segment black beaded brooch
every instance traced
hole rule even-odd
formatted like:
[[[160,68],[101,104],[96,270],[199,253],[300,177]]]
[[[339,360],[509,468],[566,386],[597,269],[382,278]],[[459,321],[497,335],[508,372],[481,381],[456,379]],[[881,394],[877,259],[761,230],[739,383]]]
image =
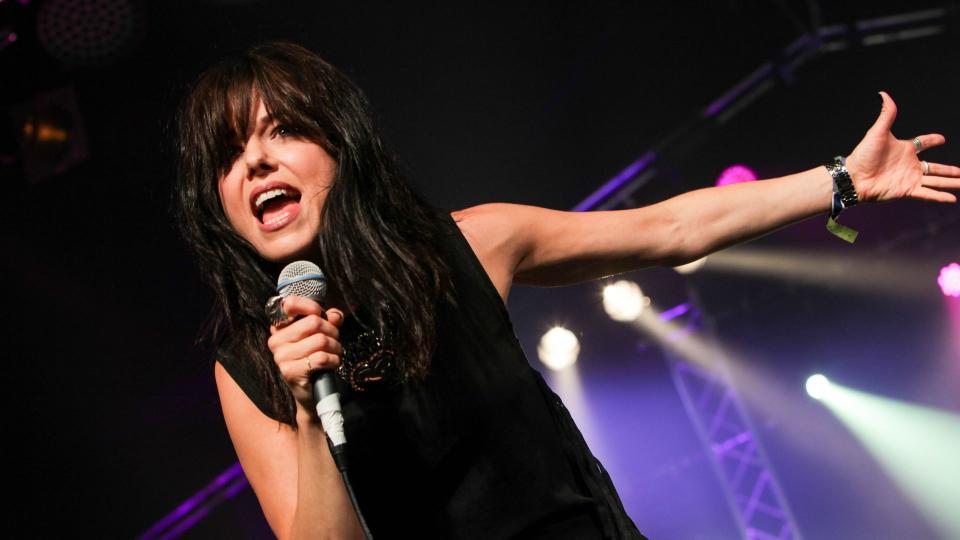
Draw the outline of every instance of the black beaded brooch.
[[[382,333],[375,329],[371,329],[360,333],[343,343],[343,352],[337,372],[341,379],[348,383],[353,390],[359,392],[381,387],[397,379],[397,364],[395,351],[385,345],[392,340],[384,337]]]

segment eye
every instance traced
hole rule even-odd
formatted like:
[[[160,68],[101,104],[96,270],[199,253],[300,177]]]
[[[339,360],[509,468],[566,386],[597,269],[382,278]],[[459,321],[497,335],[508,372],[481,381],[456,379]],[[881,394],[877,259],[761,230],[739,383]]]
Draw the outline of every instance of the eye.
[[[278,124],[274,129],[272,133],[275,136],[281,133],[281,136],[286,136],[291,135],[295,132],[291,127],[283,124]]]

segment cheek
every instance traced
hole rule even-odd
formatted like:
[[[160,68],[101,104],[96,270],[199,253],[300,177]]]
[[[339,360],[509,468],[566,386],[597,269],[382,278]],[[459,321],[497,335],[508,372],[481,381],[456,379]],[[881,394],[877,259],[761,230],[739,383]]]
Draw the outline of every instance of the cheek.
[[[242,209],[242,198],[241,194],[235,194],[231,195],[231,191],[225,188],[224,184],[221,183],[219,187],[220,202],[228,221],[236,230],[242,217],[240,212]]]

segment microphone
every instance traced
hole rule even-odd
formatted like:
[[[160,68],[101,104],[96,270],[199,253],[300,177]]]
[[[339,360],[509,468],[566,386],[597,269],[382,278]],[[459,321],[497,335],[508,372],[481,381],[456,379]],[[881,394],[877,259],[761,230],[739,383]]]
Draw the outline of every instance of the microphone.
[[[346,439],[343,426],[343,418],[338,391],[332,370],[318,370],[311,375],[314,399],[316,403],[316,410],[328,439],[333,457],[341,471],[345,469]],[[310,261],[301,260],[290,263],[282,271],[278,279],[277,292],[280,297],[297,296],[308,298],[322,304],[327,292],[327,279],[319,267]]]

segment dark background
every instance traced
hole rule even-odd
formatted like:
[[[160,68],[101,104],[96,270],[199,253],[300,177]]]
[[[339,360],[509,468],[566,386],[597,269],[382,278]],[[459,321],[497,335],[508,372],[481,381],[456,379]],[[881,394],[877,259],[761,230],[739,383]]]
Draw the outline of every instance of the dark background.
[[[187,83],[215,60],[271,37],[304,43],[347,73],[370,96],[389,142],[399,150],[413,184],[434,204],[454,209],[498,200],[568,210],[764,63],[780,59],[782,50],[814,26],[827,27],[906,11],[902,1],[836,6],[813,2],[728,0],[710,3],[444,4],[220,1],[124,3],[138,18],[128,46],[103,62],[65,63],[48,43],[84,44],[82,2],[0,2],[1,27],[16,29],[19,39],[0,51],[4,128],[3,291],[11,351],[6,363],[13,445],[6,454],[12,480],[10,511],[32,530],[128,537],[144,531],[237,460],[221,417],[206,346],[194,344],[210,300],[168,211],[173,178],[172,115]],[[790,393],[765,400],[758,388],[744,385],[759,432],[803,534],[810,538],[930,537],[929,525],[826,410],[803,397],[802,382],[812,370],[833,369],[853,386],[957,412],[960,349],[940,347],[952,338],[934,274],[959,255],[957,206],[915,200],[852,208],[841,220],[862,233],[852,247],[828,234],[820,216],[739,247],[849,263],[867,285],[853,292],[835,284],[709,268],[685,279],[666,268],[630,273],[662,309],[680,302],[685,286],[698,288],[721,341],[742,352],[742,364]],[[888,90],[899,105],[898,137],[938,131],[954,142],[923,154],[930,161],[958,163],[958,14],[956,2],[920,2],[908,9],[945,8],[937,35],[866,47],[858,44],[812,58],[724,125],[682,132],[700,144],[672,151],[657,163],[658,174],[633,200],[639,206],[711,184],[722,169],[733,162],[750,164],[764,179],[804,170],[852,149],[880,111],[879,89]],[[599,282],[561,289],[514,288],[508,305],[519,337],[537,370],[536,341],[551,324],[563,322],[581,338],[580,395],[561,393],[641,530],[655,538],[731,538],[739,533],[655,344],[605,317],[598,301]],[[25,172],[17,145],[15,113],[47,91],[70,87],[84,124],[88,157],[36,183]],[[208,514],[187,536],[260,538],[270,534],[249,488]],[[907,265],[919,282],[904,295],[871,276],[887,265]],[[812,435],[837,441],[810,451]],[[44,42],[42,27],[56,32]]]

